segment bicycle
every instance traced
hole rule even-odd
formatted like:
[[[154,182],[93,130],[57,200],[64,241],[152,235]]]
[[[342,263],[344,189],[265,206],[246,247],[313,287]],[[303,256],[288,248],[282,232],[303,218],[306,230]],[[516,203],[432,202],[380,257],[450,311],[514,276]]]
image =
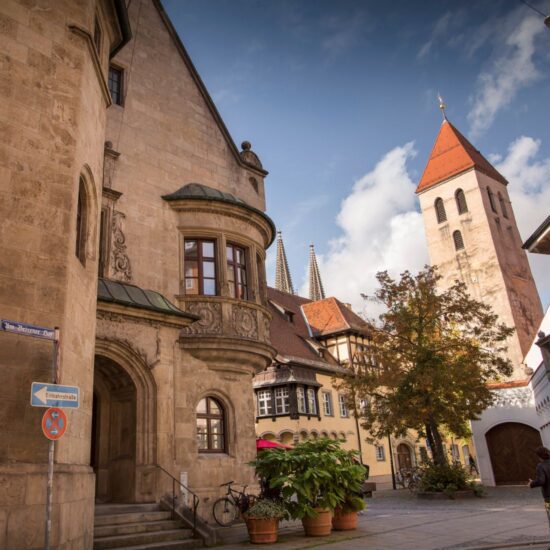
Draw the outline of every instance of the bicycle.
[[[235,490],[231,486],[235,481],[231,481],[220,485],[220,487],[227,486],[227,492],[225,496],[218,499],[214,502],[212,510],[215,521],[222,527],[228,527],[237,521],[242,513],[246,512],[252,503],[254,496],[245,494],[247,485],[242,486],[242,491]]]

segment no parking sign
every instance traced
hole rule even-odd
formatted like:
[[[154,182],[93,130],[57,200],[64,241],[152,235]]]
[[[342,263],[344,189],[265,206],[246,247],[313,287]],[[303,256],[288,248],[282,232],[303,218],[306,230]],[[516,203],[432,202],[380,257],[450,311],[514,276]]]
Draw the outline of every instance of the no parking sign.
[[[60,439],[64,434],[67,428],[67,417],[61,408],[53,407],[47,410],[43,416],[42,423],[42,429],[45,436],[49,439],[54,441]]]

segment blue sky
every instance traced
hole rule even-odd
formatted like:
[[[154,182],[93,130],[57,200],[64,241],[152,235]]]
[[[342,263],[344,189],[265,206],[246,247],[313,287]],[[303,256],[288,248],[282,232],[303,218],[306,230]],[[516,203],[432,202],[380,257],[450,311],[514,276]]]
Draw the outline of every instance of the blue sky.
[[[247,138],[270,174],[266,180],[268,212],[283,235],[295,287],[304,289],[309,243],[314,242],[326,291],[361,307],[360,292],[373,292],[375,271],[387,268],[394,272],[421,267],[427,260],[424,234],[414,190],[442,121],[436,98],[438,90],[446,100],[448,117],[510,180],[509,190],[523,239],[550,214],[550,136],[548,132],[550,85],[550,31],[543,26],[543,19],[518,0],[394,2],[366,1],[164,0],[164,5],[237,144]],[[549,257],[529,258],[545,305],[550,301]],[[268,260],[268,280],[274,284],[274,246]],[[550,0],[531,2],[542,11],[550,14]]]

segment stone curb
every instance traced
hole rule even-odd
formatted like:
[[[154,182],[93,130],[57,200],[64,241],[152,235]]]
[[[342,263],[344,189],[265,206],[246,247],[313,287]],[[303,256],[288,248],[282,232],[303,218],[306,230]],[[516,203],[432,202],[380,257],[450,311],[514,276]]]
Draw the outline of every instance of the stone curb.
[[[545,539],[535,540],[530,541],[510,543],[492,544],[480,546],[476,546],[468,547],[467,550],[494,550],[510,548],[524,548],[535,547],[544,544],[550,544],[550,537]]]

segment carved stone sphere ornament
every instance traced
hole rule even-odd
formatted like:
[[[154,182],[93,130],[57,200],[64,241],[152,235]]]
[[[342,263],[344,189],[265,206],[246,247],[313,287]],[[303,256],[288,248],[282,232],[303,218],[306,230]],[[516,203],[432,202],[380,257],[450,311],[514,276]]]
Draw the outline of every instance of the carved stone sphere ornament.
[[[242,149],[240,155],[243,161],[250,165],[260,169],[264,169],[263,168],[262,164],[257,155],[252,151],[251,147],[251,143],[248,141],[243,141],[241,145]]]

